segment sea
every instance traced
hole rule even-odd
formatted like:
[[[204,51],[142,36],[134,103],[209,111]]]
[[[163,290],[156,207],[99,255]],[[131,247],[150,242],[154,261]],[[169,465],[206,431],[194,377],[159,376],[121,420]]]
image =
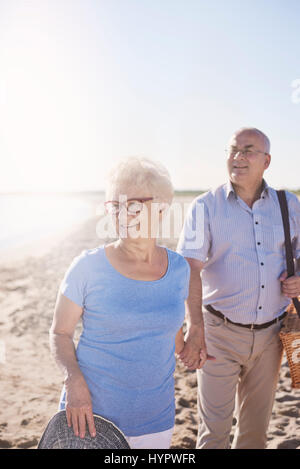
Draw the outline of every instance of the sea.
[[[95,217],[103,213],[104,192],[97,192],[48,193],[18,193],[0,194],[0,255],[5,251],[17,248],[27,243],[31,243],[53,235],[56,235],[79,225],[89,218]]]

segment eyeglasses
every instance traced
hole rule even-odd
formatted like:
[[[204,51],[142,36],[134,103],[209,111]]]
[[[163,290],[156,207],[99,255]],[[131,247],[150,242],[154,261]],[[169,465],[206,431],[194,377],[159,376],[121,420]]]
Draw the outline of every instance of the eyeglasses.
[[[241,153],[244,156],[253,156],[254,154],[261,153],[265,155],[268,155],[268,153],[252,148],[247,148],[247,147],[242,150],[243,149],[239,149],[236,147],[228,147],[230,148],[226,148],[225,151],[226,155],[232,157],[236,156],[237,153]]]
[[[146,202],[154,199],[154,197],[149,197],[145,198],[133,199],[129,199],[125,202],[111,201],[106,201],[104,204],[106,210],[109,214],[114,215],[119,213],[122,206],[125,206],[128,214],[131,215],[135,215],[140,212],[143,208],[144,203]]]

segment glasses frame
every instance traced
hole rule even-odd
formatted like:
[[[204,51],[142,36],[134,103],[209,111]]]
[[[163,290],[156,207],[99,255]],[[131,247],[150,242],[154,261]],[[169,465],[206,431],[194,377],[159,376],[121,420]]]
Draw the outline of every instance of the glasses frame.
[[[143,204],[148,201],[153,200],[156,198],[154,197],[145,197],[143,198],[131,198],[126,200],[126,202],[120,202],[116,200],[111,200],[104,202],[104,205],[107,212],[109,213],[109,210],[108,210],[106,205],[113,202],[118,203],[119,207],[117,211],[113,214],[116,214],[120,212],[120,209],[122,205],[126,205],[126,208],[127,214],[132,215],[128,210],[127,203],[130,202],[134,201],[139,202]]]
[[[237,149],[235,153],[232,152],[228,149],[230,148],[225,148],[225,151],[226,155],[235,156],[236,156],[237,153],[241,153],[242,155],[247,157],[247,152],[249,152],[249,151],[253,153],[260,153],[265,155],[269,155],[269,153],[254,149],[254,150],[251,148],[245,149],[245,147],[242,151],[242,149]]]

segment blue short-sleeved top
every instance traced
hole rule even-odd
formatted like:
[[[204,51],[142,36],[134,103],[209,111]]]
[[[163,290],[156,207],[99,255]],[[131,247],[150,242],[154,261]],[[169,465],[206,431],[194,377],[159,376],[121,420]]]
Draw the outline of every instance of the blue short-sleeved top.
[[[184,302],[188,295],[190,272],[190,266],[183,256],[167,248],[168,267],[164,277],[154,281],[146,281],[130,279],[117,271],[109,262],[103,245],[95,248],[85,250],[72,261],[60,285],[60,292],[83,308],[83,330],[77,347],[76,354],[79,366],[87,382],[92,398],[93,412],[111,420],[128,436],[135,436],[163,431],[174,426],[175,410],[174,388],[175,352],[175,337],[183,322],[185,313],[185,306]],[[65,409],[65,391],[63,387],[59,408]]]

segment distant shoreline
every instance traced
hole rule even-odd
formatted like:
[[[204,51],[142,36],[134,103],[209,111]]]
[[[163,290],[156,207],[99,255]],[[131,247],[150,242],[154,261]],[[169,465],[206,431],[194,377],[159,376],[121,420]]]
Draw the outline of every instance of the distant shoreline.
[[[73,223],[69,226],[60,228],[55,232],[49,235],[46,233],[38,237],[31,239],[26,238],[20,243],[3,248],[0,247],[0,262],[3,264],[9,264],[26,258],[30,256],[37,257],[41,257],[46,254],[54,248],[67,237],[71,234],[76,232],[82,226],[87,222],[91,221],[96,225],[97,221],[101,215],[100,214],[83,219]],[[194,198],[205,192],[206,191],[197,191],[184,190],[175,192],[174,201],[175,202],[177,196],[178,199],[186,197],[190,199],[189,202]],[[99,195],[103,192],[92,192],[100,199]],[[300,190],[294,193],[300,198]],[[80,193],[72,193],[71,196],[76,196]]]
[[[98,191],[75,191],[71,192],[57,191],[48,191],[44,192],[40,191],[36,192],[25,191],[15,192],[0,192],[0,196],[14,195],[18,196],[23,195],[42,195],[65,196],[76,197],[89,196],[93,196],[97,197],[106,193],[103,189]],[[194,189],[178,190],[174,190],[174,196],[196,196],[204,193],[212,189],[210,188],[208,189]],[[300,188],[296,189],[280,188],[282,189],[300,196]]]

